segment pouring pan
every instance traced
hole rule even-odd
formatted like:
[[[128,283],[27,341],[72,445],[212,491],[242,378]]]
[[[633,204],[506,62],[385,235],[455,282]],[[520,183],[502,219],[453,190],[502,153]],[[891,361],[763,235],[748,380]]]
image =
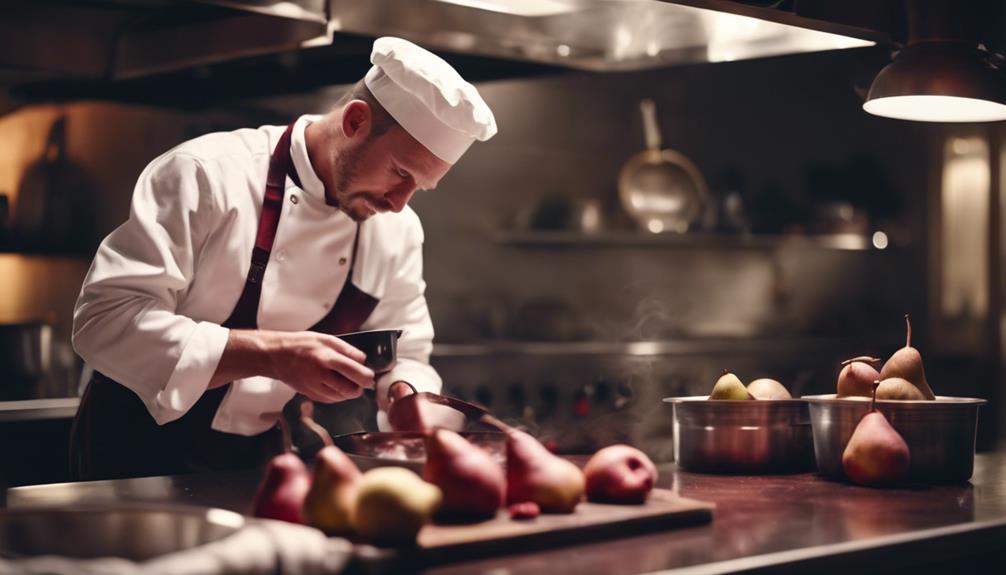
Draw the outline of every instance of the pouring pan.
[[[661,136],[656,118],[655,105],[652,100],[646,99],[640,102],[647,148],[631,157],[621,169],[618,186],[621,203],[626,210],[643,228],[655,233],[662,232],[684,232],[695,222],[708,202],[708,193],[705,181],[696,166],[685,156],[674,150],[661,148]]]
[[[395,365],[397,354],[397,341],[402,334],[402,330],[389,329],[385,330],[376,330],[364,331],[335,335],[363,352],[367,355],[364,364],[376,373],[383,373],[388,371]]]

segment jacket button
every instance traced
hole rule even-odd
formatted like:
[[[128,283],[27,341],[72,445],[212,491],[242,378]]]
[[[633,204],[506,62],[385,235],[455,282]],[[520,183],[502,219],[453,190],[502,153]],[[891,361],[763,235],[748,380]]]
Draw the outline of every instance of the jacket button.
[[[345,265],[347,262],[347,258],[345,257],[340,257],[339,260],[339,265]]]
[[[293,194],[291,194],[290,197],[290,201],[294,204],[298,204],[299,200],[298,196]]]

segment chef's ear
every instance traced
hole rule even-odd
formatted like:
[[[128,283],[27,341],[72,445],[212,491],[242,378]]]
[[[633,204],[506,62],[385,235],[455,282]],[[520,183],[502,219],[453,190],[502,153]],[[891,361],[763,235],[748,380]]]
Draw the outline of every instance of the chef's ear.
[[[342,120],[342,128],[344,135],[348,138],[355,138],[359,136],[366,137],[372,126],[372,111],[369,105],[364,101],[354,99],[347,103],[343,111]]]

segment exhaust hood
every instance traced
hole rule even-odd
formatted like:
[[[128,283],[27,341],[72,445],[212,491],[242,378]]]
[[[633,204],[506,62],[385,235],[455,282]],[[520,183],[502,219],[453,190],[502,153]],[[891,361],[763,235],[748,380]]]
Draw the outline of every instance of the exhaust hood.
[[[410,0],[407,9],[397,0],[340,0],[334,4],[330,30],[371,35],[396,35],[443,50],[522,60],[591,71],[628,71],[682,64],[721,62],[796,53],[870,46],[884,36],[861,28],[790,18],[790,24],[783,21],[790,14],[772,9],[753,9],[742,2],[710,1],[677,2],[653,0]]]
[[[217,82],[208,92],[224,97],[267,79],[281,91],[350,82],[366,68],[372,38],[397,34],[439,52],[474,80],[578,70],[616,72],[689,64],[719,62],[814,51],[853,48],[891,40],[884,23],[901,5],[875,0],[481,0],[15,0],[6,3],[0,26],[0,87],[24,100],[89,98],[132,99],[168,104],[184,91],[177,85],[187,82]],[[808,5],[815,13],[808,17],[796,9]],[[861,17],[878,13],[884,18]]]

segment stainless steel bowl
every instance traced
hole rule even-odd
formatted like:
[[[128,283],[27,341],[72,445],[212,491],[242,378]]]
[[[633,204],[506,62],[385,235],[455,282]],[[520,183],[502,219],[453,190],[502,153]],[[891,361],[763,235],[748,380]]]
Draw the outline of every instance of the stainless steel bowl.
[[[715,473],[769,474],[802,472],[814,469],[813,444],[807,404],[800,399],[776,400],[709,401],[706,396],[664,398],[674,408],[674,457],[679,466],[686,470]]]
[[[0,556],[11,558],[46,555],[85,559],[104,557],[116,557],[139,561],[144,561],[158,556],[191,548],[222,539],[241,528],[245,521],[243,515],[223,509],[187,506],[132,504],[121,504],[110,507],[50,508],[29,508],[0,511]]]
[[[976,436],[978,408],[988,402],[982,399],[937,396],[934,401],[878,400],[877,407],[908,444],[910,451],[910,464],[907,481],[919,483],[959,483],[967,481],[972,475]],[[823,475],[835,478],[845,478],[842,462],[842,456],[849,439],[861,419],[870,409],[869,399],[837,398],[833,394],[803,397],[809,403],[817,467]]]
[[[426,461],[425,436],[422,432],[359,432],[333,437],[334,444],[345,452],[364,471],[375,467],[392,466],[405,467],[421,474]],[[506,463],[506,436],[499,432],[460,432],[460,435],[473,444],[487,451],[491,457],[502,465]]]

